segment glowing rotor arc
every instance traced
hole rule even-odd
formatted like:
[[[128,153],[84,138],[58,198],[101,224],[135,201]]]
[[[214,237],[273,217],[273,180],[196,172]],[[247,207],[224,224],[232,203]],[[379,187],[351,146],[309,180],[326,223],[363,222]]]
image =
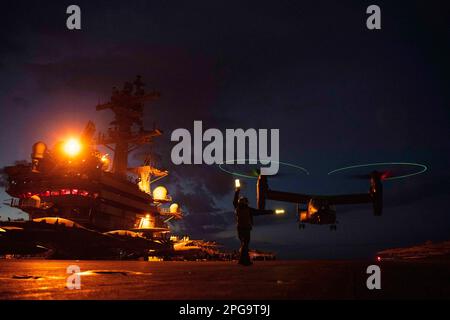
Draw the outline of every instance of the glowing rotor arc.
[[[413,173],[396,176],[386,178],[383,180],[392,180],[405,178],[424,173],[429,169],[426,165],[417,163],[397,162],[384,162],[382,163],[373,163],[358,165],[354,165],[341,168],[333,170],[329,172],[328,171],[328,175],[332,175],[336,173],[344,171],[359,168],[361,168],[379,166],[395,165],[404,166],[412,166],[420,168],[420,170],[416,172]]]
[[[271,162],[276,163],[280,165],[289,167],[294,168],[301,171],[307,175],[309,175],[309,171],[306,169],[300,166],[290,163],[283,162],[279,161],[270,160],[244,159],[234,159],[230,160],[226,160],[223,164],[219,164],[219,168],[223,171],[234,176],[245,178],[256,179],[257,177],[240,173],[231,171],[224,168],[223,169],[223,165],[232,164],[234,164],[239,161],[243,161],[242,165],[248,165],[253,163],[246,163],[248,160],[248,162],[252,161],[257,162],[254,164],[258,164],[258,160],[260,162],[265,162],[269,163]]]

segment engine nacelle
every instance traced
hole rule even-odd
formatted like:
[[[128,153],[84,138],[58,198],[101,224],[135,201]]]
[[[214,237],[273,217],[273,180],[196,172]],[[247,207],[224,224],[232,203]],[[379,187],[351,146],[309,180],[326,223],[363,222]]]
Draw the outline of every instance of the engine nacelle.
[[[371,195],[373,206],[373,211],[375,216],[380,216],[382,215],[383,207],[383,187],[380,174],[377,172],[373,172],[371,175],[370,195]]]
[[[268,187],[267,176],[261,175],[258,176],[257,185],[256,195],[257,201],[257,209],[259,209],[264,210],[265,208],[266,194],[267,196]]]

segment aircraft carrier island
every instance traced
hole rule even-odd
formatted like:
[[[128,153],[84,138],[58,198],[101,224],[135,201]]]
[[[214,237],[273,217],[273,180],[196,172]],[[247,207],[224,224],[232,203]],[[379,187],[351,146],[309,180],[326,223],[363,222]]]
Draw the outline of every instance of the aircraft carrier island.
[[[162,186],[153,187],[154,183],[169,175],[168,171],[153,167],[150,154],[140,166],[130,168],[128,161],[129,153],[163,134],[158,128],[145,129],[143,123],[144,103],[159,99],[159,91],[145,92],[142,80],[139,75],[134,82],[126,82],[121,90],[114,87],[110,101],[95,106],[98,111],[111,110],[114,116],[106,133],[96,132],[95,124],[89,121],[80,136],[59,142],[51,148],[40,140],[32,146],[30,161],[20,163],[5,168],[6,191],[12,198],[8,204],[29,214],[29,221],[4,221],[0,223],[0,255],[43,255],[48,258],[85,259],[170,258],[176,256],[175,251],[189,251],[209,255],[217,253],[215,243],[196,241],[195,247],[189,238],[178,238],[170,235],[168,221],[182,219],[183,215],[179,205],[169,196],[166,188]],[[99,151],[99,145],[114,155]]]

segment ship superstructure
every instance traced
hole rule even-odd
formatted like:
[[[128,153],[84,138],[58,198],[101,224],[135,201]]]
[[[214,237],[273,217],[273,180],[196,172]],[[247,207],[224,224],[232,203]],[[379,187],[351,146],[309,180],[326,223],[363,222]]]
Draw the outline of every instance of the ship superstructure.
[[[106,133],[96,133],[95,124],[89,121],[80,136],[58,143],[50,149],[43,141],[33,144],[30,162],[4,168],[8,178],[7,193],[12,196],[10,205],[28,213],[31,220],[46,217],[58,217],[68,219],[92,230],[103,232],[114,230],[126,230],[141,231],[150,237],[162,237],[169,232],[167,221],[171,219],[181,219],[182,215],[178,205],[173,204],[169,207],[172,201],[165,188],[161,186],[151,190],[152,182],[167,176],[168,172],[151,166],[149,158],[139,167],[128,167],[128,157],[131,152],[142,145],[151,143],[154,138],[162,135],[162,131],[156,128],[149,130],[144,129],[143,121],[144,103],[159,99],[159,93],[155,91],[146,93],[140,76],[132,83],[126,82],[121,90],[114,88],[110,101],[96,106],[97,110],[111,110],[115,116]],[[113,155],[112,162],[108,155],[97,150],[100,145],[109,149]]]

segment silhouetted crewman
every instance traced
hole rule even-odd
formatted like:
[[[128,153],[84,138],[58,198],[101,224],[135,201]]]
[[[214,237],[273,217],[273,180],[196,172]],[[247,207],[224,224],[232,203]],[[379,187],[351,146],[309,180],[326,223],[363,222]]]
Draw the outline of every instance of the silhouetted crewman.
[[[253,216],[259,215],[274,214],[274,210],[260,210],[253,208],[249,207],[248,203],[248,199],[245,197],[239,197],[240,189],[239,187],[236,187],[235,192],[233,203],[235,210],[237,226],[238,237],[241,243],[240,249],[240,253],[239,264],[248,266],[252,264],[249,255],[249,248],[250,236],[253,224]]]

